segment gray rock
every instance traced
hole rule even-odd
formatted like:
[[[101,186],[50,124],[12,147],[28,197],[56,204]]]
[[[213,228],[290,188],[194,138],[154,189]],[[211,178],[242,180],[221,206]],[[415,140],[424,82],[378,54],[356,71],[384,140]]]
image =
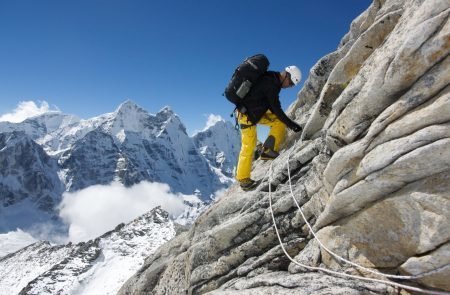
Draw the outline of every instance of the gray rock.
[[[318,273],[298,274],[291,274],[284,272],[272,272],[262,274],[252,278],[244,278],[233,280],[217,290],[206,294],[242,294],[248,295],[271,294],[297,294],[301,295],[318,294],[343,294],[394,294],[393,288],[387,287],[382,284],[373,283],[362,286],[357,282],[351,281],[341,278],[333,277]]]
[[[321,257],[320,248],[317,240],[313,239],[308,244],[294,259],[297,263],[313,267],[318,267],[320,262]],[[289,266],[289,273],[293,274],[296,273],[302,273],[309,272],[309,270],[299,265],[292,262]]]
[[[399,267],[401,271],[406,274],[419,275],[423,274],[425,275],[418,280],[422,283],[436,288],[446,289],[448,284],[448,278],[450,275],[450,264],[447,263],[450,255],[450,244],[446,243],[437,249],[426,255],[418,257],[413,257],[409,259],[403,264]]]
[[[150,261],[123,286],[119,294],[205,294],[408,294],[408,292],[382,283],[364,280],[351,280],[306,270],[290,261],[282,250],[274,231],[269,200],[269,189],[276,224],[289,255],[303,264],[328,268],[341,273],[348,273],[371,277],[375,276],[339,261],[318,245],[306,223],[310,223],[322,243],[342,257],[367,267],[393,274],[421,275],[414,280],[402,280],[403,284],[450,291],[449,276],[450,210],[450,139],[449,60],[450,4],[443,0],[375,0],[369,8],[352,23],[349,33],[342,39],[337,50],[321,59],[314,67],[288,113],[306,128],[302,136],[289,133],[282,154],[271,163],[256,161],[252,174],[263,181],[255,191],[246,193],[234,186],[202,215],[186,235],[175,239],[166,247],[159,249],[158,259]],[[304,212],[305,221],[292,198],[287,166],[289,162],[293,194]]]

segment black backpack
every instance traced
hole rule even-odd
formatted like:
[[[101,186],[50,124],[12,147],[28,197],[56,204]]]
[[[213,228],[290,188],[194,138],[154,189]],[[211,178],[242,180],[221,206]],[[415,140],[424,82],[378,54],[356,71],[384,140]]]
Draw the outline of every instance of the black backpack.
[[[249,92],[251,88],[262,75],[268,70],[269,64],[269,60],[265,55],[261,54],[257,54],[246,59],[237,67],[228,85],[225,90],[224,94],[229,101],[233,103],[240,112],[245,113],[247,112],[244,101],[245,97]]]

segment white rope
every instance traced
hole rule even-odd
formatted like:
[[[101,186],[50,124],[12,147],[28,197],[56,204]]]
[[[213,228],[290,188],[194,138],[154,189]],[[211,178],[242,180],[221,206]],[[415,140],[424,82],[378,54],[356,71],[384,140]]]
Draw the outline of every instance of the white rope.
[[[289,160],[292,152],[292,148],[288,154],[287,163],[287,168],[288,174],[289,184],[291,195],[294,201],[300,212],[302,217],[309,229],[312,234],[322,248],[337,259],[356,267],[377,275],[381,275],[385,277],[390,278],[408,280],[413,280],[424,277],[431,274],[443,269],[444,267],[439,268],[436,270],[431,270],[424,273],[412,276],[407,276],[393,275],[380,272],[363,266],[348,260],[342,257],[335,253],[324,245],[316,235],[312,227],[306,218],[303,212],[294,195],[292,187],[290,168]],[[295,141],[294,146],[297,145]],[[450,265],[445,265],[450,267]]]
[[[428,290],[416,287],[401,284],[390,281],[370,278],[354,275],[343,273],[320,267],[315,267],[306,265],[298,262],[293,259],[287,252],[284,246],[279,233],[276,223],[272,207],[271,185],[272,181],[272,162],[269,168],[268,174],[269,186],[269,202],[272,219],[277,236],[281,247],[283,251],[290,261],[299,266],[305,268],[309,270],[320,271],[331,274],[343,277],[351,278],[361,280],[381,283],[394,286],[408,290],[425,293],[426,294],[445,295],[449,295],[450,293],[446,292]],[[378,273],[376,275],[382,275],[384,274]],[[288,171],[289,177],[290,182],[290,174]]]

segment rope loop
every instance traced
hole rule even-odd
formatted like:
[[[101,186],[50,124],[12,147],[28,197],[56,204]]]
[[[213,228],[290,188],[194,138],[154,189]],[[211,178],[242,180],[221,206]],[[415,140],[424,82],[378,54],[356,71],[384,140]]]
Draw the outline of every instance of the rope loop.
[[[381,283],[401,288],[426,294],[443,295],[450,295],[449,292],[430,290],[398,283],[382,279],[376,279],[334,271],[323,267],[316,267],[303,264],[295,260],[289,255],[284,246],[277,227],[272,206],[272,198],[273,160],[266,174],[262,180],[263,180],[267,177],[269,184],[269,206],[274,227],[281,247],[286,256],[290,261],[299,266],[312,271],[321,271],[333,275],[366,281]],[[335,253],[325,246],[317,237],[312,227],[306,218],[302,210],[295,197],[292,187],[290,168],[289,161],[293,148],[297,145],[297,141],[295,141],[293,147],[291,148],[287,158],[287,168],[290,191],[291,196],[299,210],[303,219],[304,220],[313,236],[322,248],[334,257],[357,268],[359,268],[376,275],[388,278],[407,280],[414,280],[432,274],[441,270],[449,265],[417,275],[411,276],[401,276],[382,273],[376,270],[370,269],[348,260]]]

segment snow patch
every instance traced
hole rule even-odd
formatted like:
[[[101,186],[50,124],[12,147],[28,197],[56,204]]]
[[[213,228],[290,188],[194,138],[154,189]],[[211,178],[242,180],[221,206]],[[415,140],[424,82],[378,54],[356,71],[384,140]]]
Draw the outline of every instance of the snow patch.
[[[124,142],[126,138],[126,134],[124,129],[122,129],[114,136],[120,141],[118,142],[122,143]]]

